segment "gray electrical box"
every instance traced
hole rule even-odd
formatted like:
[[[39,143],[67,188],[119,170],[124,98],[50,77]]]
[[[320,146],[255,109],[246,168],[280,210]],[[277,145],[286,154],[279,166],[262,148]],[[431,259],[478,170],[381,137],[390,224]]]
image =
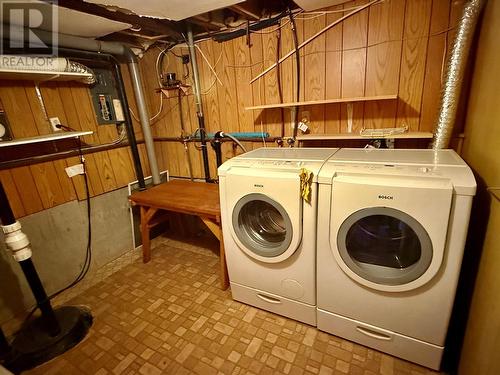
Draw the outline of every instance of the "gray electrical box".
[[[109,124],[118,124],[124,122],[123,110],[121,101],[119,99],[116,81],[112,71],[110,69],[100,68],[92,68],[96,78],[96,83],[90,87],[91,94],[94,108],[98,124],[104,125]]]

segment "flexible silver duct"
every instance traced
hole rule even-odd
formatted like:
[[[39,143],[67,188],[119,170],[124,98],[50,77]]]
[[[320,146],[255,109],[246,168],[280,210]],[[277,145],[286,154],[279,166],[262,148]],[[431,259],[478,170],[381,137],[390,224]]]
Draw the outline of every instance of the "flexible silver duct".
[[[432,144],[434,150],[448,148],[452,134],[457,112],[464,74],[470,49],[478,19],[486,0],[469,0],[466,4],[464,8],[463,14],[458,25],[456,36],[452,48],[451,53],[448,59],[446,73],[441,95],[441,104]]]
[[[93,84],[96,82],[96,78],[92,70],[88,67],[80,63],[74,61],[68,60],[68,64],[66,68],[66,71],[74,73],[79,73],[90,74],[92,75],[87,78],[83,79],[83,82],[89,84]]]
[[[54,57],[46,57],[22,55],[0,55],[0,68],[6,70],[21,70],[40,71],[61,72],[82,73],[91,75],[80,80],[83,82],[89,84],[95,83],[95,77],[93,71],[84,65],[70,60],[66,58]]]

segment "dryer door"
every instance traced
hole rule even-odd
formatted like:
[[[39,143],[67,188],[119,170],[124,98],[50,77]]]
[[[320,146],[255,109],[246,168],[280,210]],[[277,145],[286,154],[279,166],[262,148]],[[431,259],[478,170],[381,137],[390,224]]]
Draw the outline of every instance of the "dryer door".
[[[340,226],[337,237],[338,250],[345,264],[355,273],[364,279],[378,284],[391,285],[397,285],[406,284],[417,279],[426,272],[431,262],[433,254],[433,247],[428,233],[418,221],[403,211],[387,207],[371,207],[359,210],[349,216]]]
[[[330,241],[334,257],[342,270],[350,277],[361,284],[377,290],[399,292],[415,289],[430,281],[439,271],[443,262],[452,194],[452,187],[449,180],[440,178],[426,178],[386,176],[345,175],[335,177],[333,181],[330,235]]]

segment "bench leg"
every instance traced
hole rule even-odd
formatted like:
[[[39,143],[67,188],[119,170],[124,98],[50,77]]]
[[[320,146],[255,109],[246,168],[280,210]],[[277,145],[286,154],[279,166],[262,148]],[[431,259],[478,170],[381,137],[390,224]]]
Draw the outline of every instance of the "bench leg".
[[[151,258],[150,239],[150,227],[149,222],[157,210],[158,209],[149,208],[149,209],[141,205],[140,209],[141,225],[140,223],[141,229],[142,246],[143,258],[143,263],[149,262]]]
[[[201,217],[202,220],[209,229],[215,236],[219,240],[220,244],[220,262],[221,284],[221,288],[225,291],[229,286],[229,278],[228,274],[226,261],[225,256],[225,251],[222,230],[220,222],[215,222],[209,219]]]

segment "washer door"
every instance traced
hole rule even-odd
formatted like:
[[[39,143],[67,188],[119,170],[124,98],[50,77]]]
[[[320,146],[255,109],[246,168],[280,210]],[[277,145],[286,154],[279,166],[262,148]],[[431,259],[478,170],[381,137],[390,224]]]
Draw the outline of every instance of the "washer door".
[[[266,258],[275,258],[285,253],[288,249],[292,240],[293,230],[292,223],[285,209],[277,202],[263,194],[255,193],[251,193],[241,198],[236,204],[233,210],[232,217],[232,222],[235,234],[246,250],[249,255]]]
[[[421,224],[408,214],[397,209],[385,207],[374,207],[359,210],[348,217],[340,226],[337,237],[338,250],[343,261],[349,269],[363,279],[382,285],[400,285],[407,284],[417,279],[427,271],[431,263],[433,252],[432,243],[428,234]]]

